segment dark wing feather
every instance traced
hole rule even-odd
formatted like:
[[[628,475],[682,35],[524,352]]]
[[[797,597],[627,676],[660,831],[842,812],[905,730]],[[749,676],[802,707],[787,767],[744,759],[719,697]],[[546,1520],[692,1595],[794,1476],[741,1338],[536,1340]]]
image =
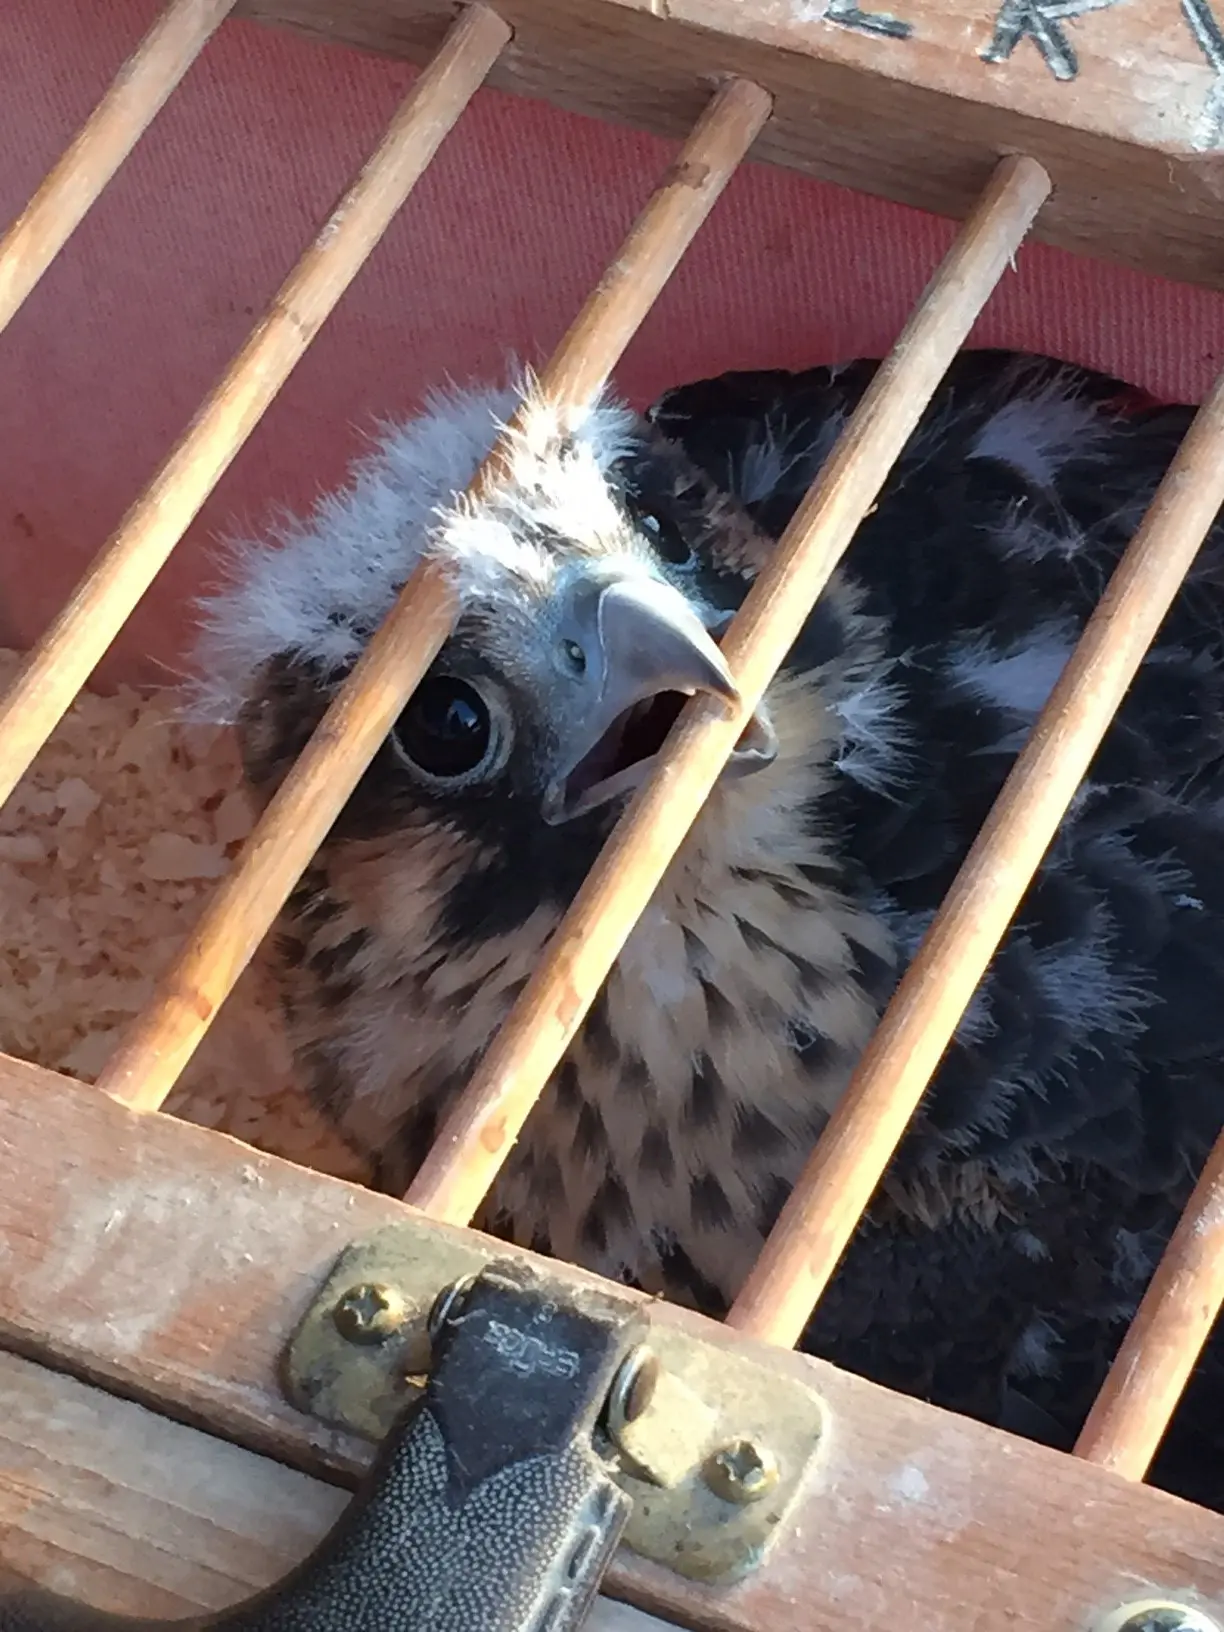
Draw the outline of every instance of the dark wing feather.
[[[939,1181],[967,1162],[1015,1180],[1007,1219],[991,1230],[953,1215],[934,1228],[877,1200],[805,1334],[805,1347],[884,1383],[1069,1449],[1224,1114],[1224,549],[1224,529],[1217,523],[1189,576],[943,1061],[894,1172]],[[835,796],[848,876],[865,875],[896,926],[905,961],[944,895],[1000,788],[1034,716],[967,687],[958,656],[969,642],[988,656],[1032,651],[1061,619],[1074,639],[1090,614],[1189,424],[1189,409],[1159,407],[1115,380],[1041,359],[982,351],[958,357],[849,551],[847,568],[884,624],[910,750],[894,785],[880,789],[846,774]],[[742,501],[767,533],[779,536],[879,365],[864,360],[839,369],[730,375],[671,391],[651,414],[657,426]],[[1224,1506],[1224,1339],[1215,1338],[1199,1364],[1152,1473],[1155,1482],[1208,1505]],[[1037,400],[1054,385],[1090,408],[1095,435],[1060,447],[1048,473],[981,451],[982,431],[1017,400]],[[1047,548],[1016,548],[1025,528]]]
[[[1061,830],[938,1076],[908,1147],[909,1160],[958,1151],[1017,1175],[1048,1156],[1096,1162],[1141,1188],[1181,1187],[1224,1117],[1218,1062],[1224,1047],[1224,818],[1224,531],[1217,526],[1091,769],[1080,805]],[[888,651],[909,739],[903,773],[885,789],[844,776],[836,797],[848,862],[867,874],[909,953],[947,889],[1000,788],[1036,711],[1008,707],[965,684],[965,649],[975,645],[989,659],[1033,651],[1062,623],[1069,644],[1086,621],[1189,423],[1190,409],[1137,405],[1121,382],[1044,359],[983,351],[959,356],[851,547],[846,564],[888,629]],[[726,375],[667,393],[650,417],[774,536],[782,531],[879,365],[864,360],[840,369]],[[984,455],[983,433],[1014,403],[1051,399],[1084,402],[1094,431],[1060,446],[1047,479],[1027,461]],[[1042,549],[1016,547],[1024,535],[1045,541]]]

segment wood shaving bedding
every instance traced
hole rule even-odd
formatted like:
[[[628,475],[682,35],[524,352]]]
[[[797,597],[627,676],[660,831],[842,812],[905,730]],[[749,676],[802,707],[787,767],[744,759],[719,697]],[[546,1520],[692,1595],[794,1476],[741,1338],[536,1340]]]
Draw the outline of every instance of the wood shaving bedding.
[[[91,1083],[95,1080],[239,852],[252,824],[232,733],[179,722],[172,695],[146,696],[127,688],[105,697],[86,692],[78,698],[0,814],[0,1050]],[[315,1113],[295,1078],[268,965],[259,955],[238,983],[167,1103],[168,1111],[304,1165],[358,1181],[368,1176],[360,1162]],[[0,647],[0,686],[8,686],[21,657]]]

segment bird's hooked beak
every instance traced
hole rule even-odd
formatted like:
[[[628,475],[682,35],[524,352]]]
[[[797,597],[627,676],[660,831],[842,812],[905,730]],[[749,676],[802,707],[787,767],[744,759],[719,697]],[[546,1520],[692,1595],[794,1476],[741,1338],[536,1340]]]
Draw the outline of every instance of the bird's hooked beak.
[[[688,697],[700,692],[737,705],[740,696],[714,637],[730,625],[730,615],[720,614],[710,628],[676,589],[652,577],[634,576],[579,584],[570,594],[561,636],[578,672],[568,677],[571,692],[555,771],[546,789],[543,813],[548,823],[561,824],[636,788],[650,773],[662,744]],[[778,742],[763,706],[752,715],[729,760],[723,776],[745,775],[769,765],[776,756]]]

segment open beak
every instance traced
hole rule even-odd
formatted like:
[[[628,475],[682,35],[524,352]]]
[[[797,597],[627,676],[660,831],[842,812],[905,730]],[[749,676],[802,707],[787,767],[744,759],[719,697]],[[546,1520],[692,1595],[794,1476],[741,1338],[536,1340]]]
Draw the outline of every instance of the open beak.
[[[563,823],[636,788],[646,778],[687,698],[701,692],[734,707],[740,696],[714,637],[731,622],[722,614],[711,631],[677,590],[655,578],[635,577],[614,580],[577,599],[569,626],[586,664],[554,776],[547,787],[543,814],[550,823]],[[723,774],[742,775],[770,764],[777,754],[776,738],[764,709],[757,709],[745,728]]]

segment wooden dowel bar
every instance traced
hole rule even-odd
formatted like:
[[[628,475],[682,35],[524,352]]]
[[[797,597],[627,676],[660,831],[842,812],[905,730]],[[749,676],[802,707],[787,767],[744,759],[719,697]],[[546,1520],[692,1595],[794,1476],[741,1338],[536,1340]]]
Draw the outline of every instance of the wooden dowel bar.
[[[1144,1479],[1203,1347],[1224,1302],[1224,1137],[1220,1135],[1075,1445],[1075,1454],[1134,1480]]]
[[[451,629],[454,613],[453,597],[443,572],[427,560],[417,568],[286,779],[270,802],[232,872],[215,895],[180,954],[98,1080],[105,1092],[142,1111],[158,1109]],[[597,393],[767,118],[772,104],[767,94],[748,81],[730,81],[718,91],[604,277],[584,305],[540,379],[544,395],[557,402],[575,404]],[[504,437],[476,474],[473,489],[496,479]]]
[[[511,30],[493,11],[478,3],[463,13],[396,113],[382,141],[329,218],[143,495],[138,499],[25,664],[0,706],[0,804],[7,798],[100,659],[380,238],[508,41]]]
[[[0,243],[0,332],[5,327],[149,126],[214,32],[234,7],[235,0],[172,0],[119,73],[106,94]]]
[[[736,741],[941,380],[1049,192],[1049,178],[1034,161],[1015,157],[1002,160],[975,211],[963,228],[721,644],[741,693],[741,706],[730,719],[708,698],[690,699],[664,747],[659,763],[619,821],[532,977],[425,1161],[405,1198],[439,1220],[469,1224],[538,1097],[705,801]]]
[[[451,630],[456,609],[448,583],[439,573],[415,575],[411,618],[388,619],[378,631],[248,839],[240,855],[146,1005],[120,1041],[97,1082],[102,1090],[139,1111],[158,1111],[357,782]]]
[[[832,1274],[946,1047],[1015,912],[1224,499],[1224,375],[1204,402],[926,935],[728,1318],[740,1330],[787,1346],[796,1342]],[[1199,1322],[1187,1329],[1186,1353],[1194,1356]],[[1159,1328],[1164,1343],[1180,1343],[1162,1318]]]
[[[749,80],[730,80],[711,99],[684,146],[632,228],[624,244],[553,353],[541,383],[546,397],[563,408],[588,402],[600,391],[737,167],[770,116],[772,105],[770,95]],[[497,483],[505,440],[488,457],[472,486],[480,492]]]

